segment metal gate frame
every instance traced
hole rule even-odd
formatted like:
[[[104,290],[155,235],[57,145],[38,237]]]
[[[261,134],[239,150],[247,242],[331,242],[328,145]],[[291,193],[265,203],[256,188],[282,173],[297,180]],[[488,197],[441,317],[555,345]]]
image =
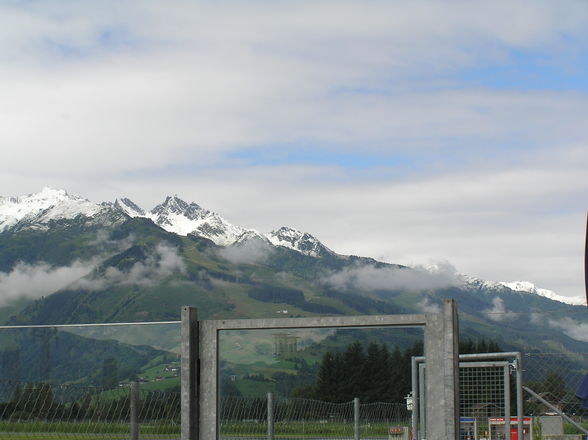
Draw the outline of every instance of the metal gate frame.
[[[197,320],[197,309],[187,306],[182,308],[181,379],[182,418],[181,440],[217,440],[219,430],[217,417],[219,393],[218,371],[219,357],[218,349],[219,332],[223,330],[292,329],[299,328],[358,328],[381,327],[425,327],[425,352],[430,362],[425,386],[429,397],[427,404],[427,424],[430,428],[428,440],[457,440],[459,433],[459,408],[458,329],[457,306],[455,300],[445,300],[441,313],[405,315],[382,315],[268,319],[220,320]]]
[[[511,415],[510,400],[510,379],[511,371],[516,372],[516,388],[517,426],[518,432],[523,432],[523,396],[522,357],[520,352],[499,352],[497,353],[480,353],[459,355],[459,369],[466,368],[479,368],[492,367],[503,368],[504,382],[505,420],[510,420]],[[427,432],[428,420],[426,413],[429,407],[427,396],[427,390],[424,386],[426,356],[413,356],[412,361],[412,386],[413,408],[412,425],[415,440],[420,440],[426,437],[422,435]],[[510,426],[505,423],[505,439],[510,438]],[[426,402],[424,407],[421,403]]]

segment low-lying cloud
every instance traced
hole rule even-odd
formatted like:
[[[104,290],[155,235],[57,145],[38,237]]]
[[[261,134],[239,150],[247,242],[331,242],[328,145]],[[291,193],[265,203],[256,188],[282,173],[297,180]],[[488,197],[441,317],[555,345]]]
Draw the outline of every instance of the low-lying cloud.
[[[426,296],[425,296],[421,302],[417,303],[417,307],[425,313],[439,313],[441,312],[441,308],[439,304],[432,302],[430,298]]]
[[[409,268],[403,269],[388,266],[380,267],[372,265],[359,265],[329,274],[322,279],[322,283],[326,284],[338,289],[345,290],[359,289],[368,290],[399,290],[418,291],[438,289],[462,285],[463,281],[450,264],[445,263],[437,266],[432,270],[422,267]]]
[[[231,262],[238,264],[243,263],[247,264],[260,263],[267,261],[274,249],[270,244],[262,240],[252,239],[233,246],[223,248],[218,251],[218,255]]]
[[[503,299],[499,297],[495,297],[492,301],[492,308],[484,310],[483,313],[487,313],[491,320],[499,322],[507,319],[511,319],[516,315],[512,312],[509,312],[507,308],[504,303]]]
[[[90,273],[96,267],[97,261],[84,262],[80,261],[75,261],[70,266],[54,267],[44,262],[35,264],[17,263],[11,272],[0,272],[0,306],[4,306],[21,298],[34,299],[49,295],[62,288],[66,287]]]
[[[163,279],[175,273],[186,273],[186,266],[181,256],[176,248],[166,244],[159,244],[154,250],[154,252],[143,261],[136,262],[128,271],[122,271],[115,267],[108,267],[104,272],[103,276],[90,279],[87,278],[81,279],[76,283],[74,287],[89,290],[101,290],[117,284],[124,285],[129,285],[148,286],[156,284]]]
[[[554,320],[550,319],[547,321],[549,326],[553,328],[562,330],[564,334],[575,340],[583,342],[588,342],[588,323],[578,323],[570,318],[562,318],[564,319]]]

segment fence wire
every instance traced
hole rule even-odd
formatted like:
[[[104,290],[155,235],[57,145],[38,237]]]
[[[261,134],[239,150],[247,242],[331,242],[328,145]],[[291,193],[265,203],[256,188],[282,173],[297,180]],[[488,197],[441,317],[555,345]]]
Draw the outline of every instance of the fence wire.
[[[582,403],[575,395],[578,388],[583,378],[588,372],[588,353],[572,353],[567,355],[547,352],[541,353],[524,353],[523,358],[525,385],[531,389],[545,400],[558,409],[582,422],[588,419],[587,409],[582,408]],[[532,416],[553,413],[554,411],[534,397],[525,394],[525,407],[526,415]]]
[[[38,439],[128,439],[131,431],[131,387],[122,387],[107,389],[96,387],[82,387],[71,385],[62,385],[52,386],[46,383],[35,384],[6,381],[0,383],[0,439],[23,440]],[[180,439],[180,393],[141,390],[137,397],[137,420],[141,439]]]
[[[308,399],[290,398],[276,398],[274,402],[273,421],[273,436],[291,438],[321,437],[347,439],[354,438],[354,402],[332,403]],[[225,397],[220,400],[219,412],[220,416],[219,424],[222,437],[266,437],[268,427],[268,406],[266,397]],[[411,416],[405,404],[393,403],[370,403],[360,405],[359,420],[362,437],[385,438],[390,425],[409,425]]]

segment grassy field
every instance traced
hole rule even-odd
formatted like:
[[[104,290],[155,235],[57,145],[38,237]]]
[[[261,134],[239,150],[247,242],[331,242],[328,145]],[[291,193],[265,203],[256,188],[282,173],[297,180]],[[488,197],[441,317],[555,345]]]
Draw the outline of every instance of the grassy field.
[[[118,423],[91,423],[31,422],[0,422],[0,440],[53,440],[57,439],[72,440],[108,440],[129,439],[129,425]],[[291,422],[283,423],[277,422],[274,427],[275,438],[353,438],[353,423],[330,422],[326,423],[314,422]],[[267,429],[265,423],[247,422],[227,423],[221,426],[221,437],[231,438],[236,437],[244,438],[263,437],[267,436]],[[158,439],[163,440],[178,439],[180,434],[180,425],[153,425],[145,424],[140,426],[140,439]],[[361,438],[386,438],[390,424],[385,423],[374,423],[361,425]]]

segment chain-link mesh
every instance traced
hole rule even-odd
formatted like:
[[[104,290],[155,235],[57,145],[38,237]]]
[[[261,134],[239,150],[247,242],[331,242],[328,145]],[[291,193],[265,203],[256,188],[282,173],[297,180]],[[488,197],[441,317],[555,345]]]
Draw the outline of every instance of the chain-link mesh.
[[[67,385],[52,386],[46,383],[35,384],[6,381],[0,383],[0,439],[95,439],[129,439],[131,422],[131,388],[126,386],[113,389]],[[151,392],[143,391],[138,394],[137,418],[140,428],[140,438],[174,439],[179,438],[180,428],[180,392]]]
[[[354,415],[353,402],[341,403],[332,403],[306,399],[280,399],[276,401],[274,410],[275,418],[274,435],[293,436],[326,436],[334,438],[348,438],[353,437],[353,427]]]
[[[523,358],[525,385],[536,393],[547,402],[568,415],[584,421],[588,415],[575,394],[583,378],[588,372],[588,353],[572,353],[568,354],[544,352],[540,353],[524,353]],[[525,409],[526,415],[540,415],[554,412],[554,410],[531,395],[525,394]]]
[[[274,403],[273,436],[291,439],[298,438],[317,438],[351,439],[354,435],[354,402],[334,403],[308,399],[290,398],[276,398]],[[219,411],[220,417],[219,423],[221,436],[225,438],[240,437],[266,437],[268,426],[268,402],[266,397],[223,397],[220,401]],[[409,425],[411,416],[405,404],[393,403],[370,403],[359,405],[359,427],[362,438],[386,438],[390,425]]]

